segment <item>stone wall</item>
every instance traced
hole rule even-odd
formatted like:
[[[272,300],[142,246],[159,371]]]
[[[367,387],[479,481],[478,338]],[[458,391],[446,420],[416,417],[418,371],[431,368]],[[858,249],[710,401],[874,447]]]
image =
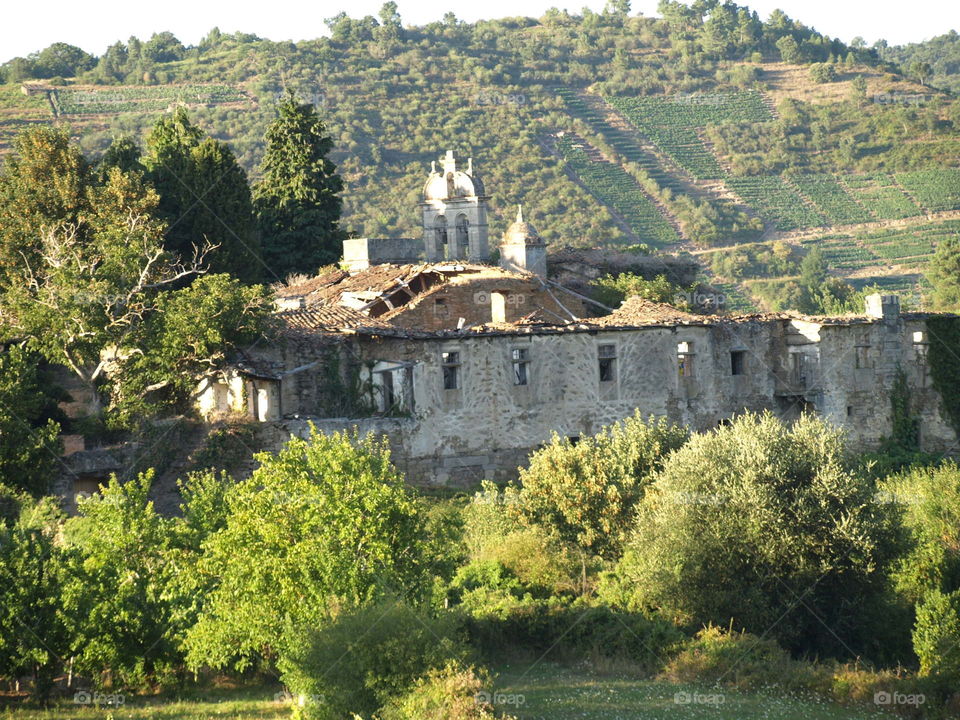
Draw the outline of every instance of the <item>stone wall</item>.
[[[924,358],[925,319],[912,316],[822,324],[798,319],[769,318],[707,325],[654,326],[632,329],[600,329],[419,338],[358,336],[344,343],[342,362],[365,368],[384,363],[408,368],[413,400],[404,417],[336,418],[314,402],[317,394],[302,384],[315,369],[282,380],[284,414],[300,416],[278,423],[277,444],[293,433],[303,436],[309,417],[328,416],[314,421],[323,432],[351,428],[388,436],[396,463],[414,483],[473,487],[482,479],[513,480],[531,452],[549,441],[553,433],[572,438],[590,434],[639,410],[706,432],[742,412],[770,410],[789,421],[805,410],[816,412],[847,431],[851,449],[872,449],[892,431],[891,394],[899,369],[906,374],[925,450],[942,452],[955,449],[956,435],[940,414],[940,397],[932,387]],[[441,353],[459,352],[458,388],[444,389]],[[600,381],[599,346],[612,346],[615,366],[610,381]],[[527,350],[527,384],[516,384],[512,350]],[[287,348],[284,361],[292,368],[307,358],[292,356]],[[682,346],[687,374],[682,374],[677,350]]]

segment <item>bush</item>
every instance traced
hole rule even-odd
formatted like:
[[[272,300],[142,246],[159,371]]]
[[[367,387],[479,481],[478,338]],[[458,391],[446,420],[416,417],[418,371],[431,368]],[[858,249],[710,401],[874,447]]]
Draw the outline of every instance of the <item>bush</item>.
[[[486,483],[483,489],[464,510],[464,542],[471,563],[494,563],[503,567],[527,591],[538,597],[547,594],[568,594],[576,591],[580,584],[580,561],[564,548],[557,546],[540,526],[524,527],[508,510],[504,495],[493,483]]]
[[[411,492],[391,463],[385,442],[344,434],[324,435],[313,429],[308,440],[292,438],[278,454],[258,454],[261,465],[251,477],[228,490],[226,524],[205,543],[200,568],[212,585],[198,622],[190,629],[187,641],[191,666],[224,667],[231,664],[241,670],[260,657],[282,657],[287,647],[300,645],[301,629],[321,627],[335,619],[338,608],[369,604],[391,593],[403,593],[415,603],[429,594],[434,554],[422,503]]]
[[[605,559],[614,559],[620,556],[625,534],[639,502],[651,481],[652,474],[659,469],[667,456],[687,441],[690,433],[684,428],[670,424],[663,418],[643,418],[638,411],[633,415],[574,445],[567,439],[554,435],[551,443],[531,457],[530,466],[520,472],[520,489],[510,488],[507,494],[508,510],[524,524],[542,528],[548,535],[559,542]]]
[[[915,651],[920,663],[920,675],[960,680],[960,591],[946,594],[934,590],[926,596],[917,608],[917,617],[913,637]]]
[[[697,633],[666,666],[662,673],[663,678],[676,683],[720,684],[744,690],[773,686],[786,689],[793,689],[804,685],[804,675],[809,676],[809,667],[792,660],[787,652],[772,639],[759,637],[747,633],[727,631],[716,626],[710,626]]]
[[[414,688],[404,695],[390,700],[378,715],[378,720],[493,720],[496,716],[489,702],[485,702],[490,681],[488,674],[472,667],[449,664],[443,668],[432,670],[417,682]],[[498,716],[503,720],[512,720],[504,716]]]
[[[834,64],[830,63],[815,63],[810,66],[809,74],[810,78],[813,82],[821,84],[833,82],[837,80],[837,73]]]
[[[841,432],[821,419],[805,416],[789,427],[770,414],[740,416],[729,426],[695,437],[668,458],[640,507],[635,533],[617,570],[622,582],[635,587],[631,606],[659,612],[693,627],[712,623],[725,626],[734,618],[738,628],[757,633],[771,630],[783,645],[798,652],[845,653],[848,647],[876,647],[879,628],[864,626],[864,608],[876,605],[887,584],[883,570],[893,554],[894,523],[888,506],[875,502],[874,484],[848,470]]]
[[[602,605],[589,605],[582,601],[566,604],[555,598],[536,600],[527,597],[499,606],[498,612],[468,617],[466,621],[472,644],[488,656],[518,652],[538,654],[550,653],[553,658],[596,662],[602,659],[624,661],[651,673],[658,671],[686,636],[671,623],[637,613],[619,612]]]
[[[289,657],[280,662],[284,681],[294,693],[313,699],[298,708],[301,718],[340,719],[354,713],[368,716],[393,697],[407,693],[418,678],[432,670],[446,667],[450,663],[467,659],[468,651],[461,639],[461,628],[454,615],[448,613],[434,616],[398,601],[388,601],[343,613],[332,625],[314,630],[293,649]]]

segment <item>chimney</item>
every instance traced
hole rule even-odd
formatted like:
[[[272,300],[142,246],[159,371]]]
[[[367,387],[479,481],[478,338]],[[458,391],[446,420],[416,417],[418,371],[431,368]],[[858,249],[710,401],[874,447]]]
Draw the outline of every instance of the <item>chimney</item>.
[[[877,293],[865,296],[865,313],[868,317],[890,323],[896,322],[899,318],[900,314],[900,300],[898,295],[883,295]]]

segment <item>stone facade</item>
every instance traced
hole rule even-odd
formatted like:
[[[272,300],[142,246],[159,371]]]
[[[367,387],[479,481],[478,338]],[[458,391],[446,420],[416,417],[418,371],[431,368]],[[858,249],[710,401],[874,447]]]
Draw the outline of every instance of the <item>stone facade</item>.
[[[304,391],[323,364],[288,377],[280,376],[283,418],[275,424],[278,444],[289,433],[304,434],[312,417],[323,431],[351,428],[388,435],[397,464],[414,483],[468,486],[484,479],[511,480],[532,451],[550,440],[553,433],[572,438],[590,434],[639,410],[706,432],[742,412],[769,410],[789,421],[804,411],[817,413],[846,431],[851,448],[872,449],[891,432],[891,392],[899,370],[904,372],[919,416],[922,447],[934,453],[954,450],[957,436],[941,415],[939,395],[931,386],[926,360],[926,314],[900,315],[889,298],[880,315],[822,319],[777,314],[728,318],[690,316],[682,322],[650,321],[643,325],[621,312],[592,323],[481,328],[459,332],[409,333],[402,330],[357,330],[338,345],[344,363],[353,363],[370,398],[369,416],[357,419],[333,416],[314,392]],[[274,349],[276,362],[292,367],[306,364],[311,357]]]

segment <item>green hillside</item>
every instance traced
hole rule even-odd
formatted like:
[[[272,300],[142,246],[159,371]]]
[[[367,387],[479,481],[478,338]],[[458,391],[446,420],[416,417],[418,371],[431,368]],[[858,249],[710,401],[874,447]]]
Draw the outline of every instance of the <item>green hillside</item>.
[[[231,144],[251,176],[256,174],[264,130],[285,87],[320,107],[336,144],[335,158],[346,181],[344,226],[362,236],[417,234],[416,204],[430,162],[447,148],[472,159],[493,197],[492,232],[500,234],[521,202],[547,242],[580,245],[647,245],[653,249],[700,251],[725,245],[786,240],[801,252],[825,238],[880,232],[891,222],[912,224],[935,245],[942,232],[922,229],[960,210],[960,103],[946,93],[919,86],[874,49],[848,47],[776,12],[764,21],[747,7],[666,3],[663,18],[628,16],[622,10],[574,15],[552,10],[544,16],[463,23],[451,15],[423,27],[403,27],[396,17],[352,19],[342,15],[328,21],[330,36],[294,44],[214,31],[197,46],[186,48],[168,33],[112,46],[99,59],[58,48],[10,61],[0,68],[0,153],[25,125],[47,122],[67,123],[88,153],[102,152],[115,136],[127,134],[140,140],[159,114],[185,103],[198,124]],[[932,245],[910,256],[872,250],[853,265],[828,251],[831,270],[844,277],[894,277],[919,273]],[[749,291],[735,276],[716,274],[714,283]],[[922,93],[924,101],[897,102]]]

